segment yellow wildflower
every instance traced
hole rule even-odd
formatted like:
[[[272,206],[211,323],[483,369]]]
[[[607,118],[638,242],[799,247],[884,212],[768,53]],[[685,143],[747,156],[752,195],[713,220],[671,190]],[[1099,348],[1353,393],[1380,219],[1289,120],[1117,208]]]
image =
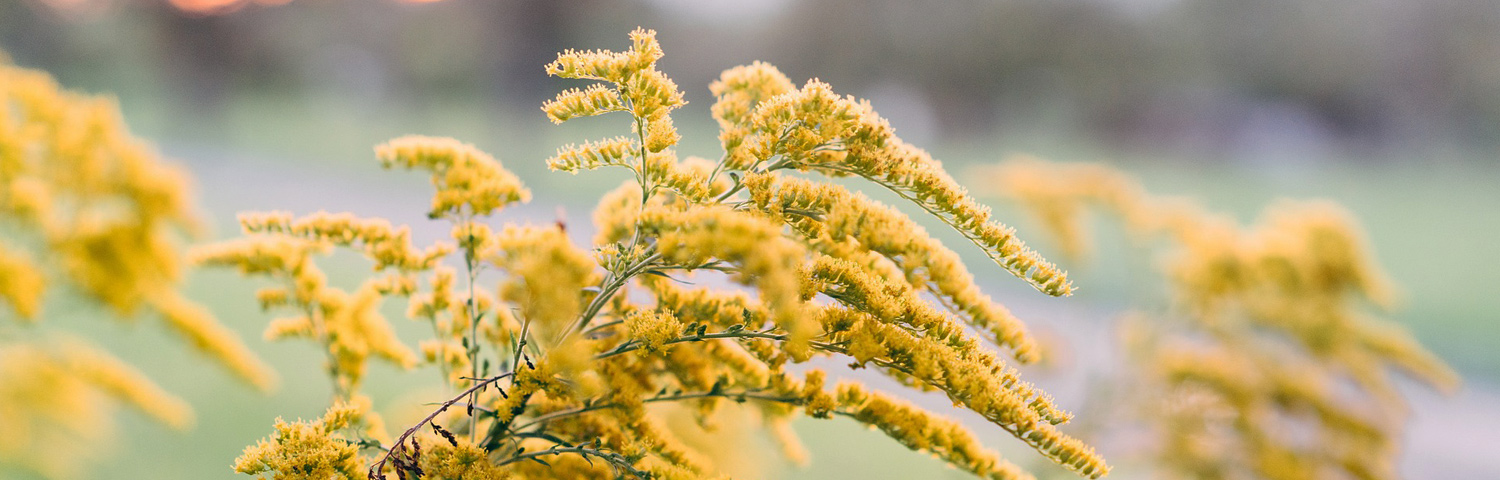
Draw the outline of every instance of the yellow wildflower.
[[[1126,175],[1098,165],[1050,165],[1024,158],[991,171],[1007,193],[1033,210],[1069,250],[1083,250],[1081,215],[1091,206],[1119,216],[1130,230],[1141,236],[1164,237],[1172,253],[1161,271],[1172,291],[1175,310],[1186,315],[1187,324],[1168,326],[1154,339],[1139,340],[1132,350],[1156,352],[1138,360],[1161,377],[1149,388],[1169,390],[1173,406],[1158,412],[1162,441],[1157,453],[1169,470],[1186,475],[1215,475],[1228,471],[1247,471],[1266,478],[1308,478],[1318,472],[1340,471],[1357,478],[1394,478],[1394,429],[1404,412],[1403,403],[1385,369],[1397,366],[1439,389],[1452,388],[1459,379],[1444,363],[1394,326],[1363,311],[1370,305],[1389,307],[1392,289],[1374,264],[1349,213],[1328,202],[1280,203],[1269,208],[1257,224],[1242,227],[1225,216],[1208,213],[1179,199],[1152,196]],[[1299,435],[1286,434],[1297,423]]]
[[[193,423],[192,411],[185,402],[165,392],[128,364],[80,340],[65,338],[57,338],[33,343],[0,343],[0,423],[6,426],[6,433],[0,440],[0,462],[32,470],[46,478],[73,478],[82,471],[78,459],[88,458],[87,451],[102,442],[112,428],[108,400],[130,406],[157,421],[174,428],[185,429]]]
[[[630,333],[631,337],[642,342],[644,350],[655,352],[662,349],[667,341],[676,338],[682,330],[682,325],[675,316],[667,313],[657,312],[637,312],[626,317],[624,321],[627,329]]]
[[[555,156],[548,159],[547,163],[550,169],[576,173],[581,170],[592,170],[603,166],[618,165],[628,165],[628,159],[638,156],[636,142],[624,137],[615,137],[593,142],[585,142],[580,145],[569,145],[559,148]]]
[[[429,215],[435,218],[444,216],[487,215],[512,203],[529,201],[530,193],[513,174],[503,168],[497,160],[473,146],[453,139],[418,136],[407,136],[392,140],[376,148],[376,154],[387,168],[398,166],[409,169],[422,169],[431,172],[433,184],[437,189]]]
[[[495,236],[496,247],[493,254],[485,260],[512,275],[513,280],[502,285],[500,296],[519,305],[522,317],[529,319],[546,332],[560,332],[582,311],[586,298],[582,291],[597,275],[593,258],[585,252],[573,246],[561,229],[555,227],[509,226]]]
[[[186,339],[196,349],[224,364],[240,378],[263,391],[270,391],[276,386],[276,374],[240,341],[237,334],[214,321],[212,315],[205,308],[175,294],[165,293],[151,299],[152,307],[161,312],[168,327]]]
[[[767,175],[750,175],[745,180],[754,202],[762,209],[781,218],[828,253],[850,254],[849,250],[833,245],[850,239],[857,245],[852,252],[869,251],[877,253],[895,262],[911,284],[929,290],[945,299],[945,303],[972,325],[993,334],[997,342],[1013,349],[1017,358],[1026,363],[1036,359],[1036,344],[1027,334],[1024,326],[1006,309],[981,292],[957,254],[944,246],[908,217],[889,207],[837,186],[788,177],[774,177]]]
[[[0,272],[5,272],[0,278],[0,298],[5,299],[22,320],[34,320],[40,310],[46,281],[38,266],[22,253],[8,248],[4,244],[0,244]]]
[[[972,410],[1050,459],[1087,477],[1100,477],[1109,469],[1092,449],[1057,428],[1072,418],[967,329],[977,326],[1027,362],[1038,354],[1023,325],[976,287],[972,276],[953,253],[898,211],[838,186],[783,176],[784,168],[861,175],[896,191],[956,228],[1012,273],[1055,296],[1071,290],[1063,273],[1031,251],[955,185],[934,159],[901,143],[864,102],[838,96],[818,81],[800,90],[771,66],[759,63],[726,72],[713,86],[725,155],[718,161],[678,156],[673,147],[682,139],[669,114],[686,102],[674,82],[654,67],[663,54],[653,32],[636,30],[628,52],[566,51],[547,67],[548,74],[601,82],[564,92],[541,108],[553,122],[619,111],[631,115],[631,136],[565,146],[547,162],[552,169],[574,172],[608,166],[626,166],[635,177],[601,199],[593,218],[598,229],[592,251],[573,246],[565,226],[487,226],[470,195],[483,189],[438,180],[466,147],[448,140],[400,139],[379,148],[384,162],[432,170],[439,192],[432,216],[452,220],[451,237],[463,253],[465,278],[438,262],[448,251],[410,248],[405,227],[325,213],[299,219],[280,213],[245,218],[253,241],[206,250],[200,258],[286,282],[257,296],[265,307],[300,309],[300,314],[274,322],[268,334],[313,338],[327,347],[341,399],[349,397],[368,357],[399,347],[373,309],[382,295],[405,295],[407,316],[431,324],[433,336],[420,343],[423,363],[437,365],[453,394],[379,452],[366,475],[447,478],[720,478],[724,456],[662,417],[688,411],[704,432],[710,431],[729,403],[748,403],[776,431],[794,459],[804,456],[785,423],[798,410],[814,418],[848,417],[880,429],[904,445],[934,455],[955,467],[986,478],[1027,479],[1029,475],[980,446],[972,433],[941,417],[857,386],[828,389],[821,369],[795,377],[788,371],[818,356],[848,357],[850,368],[870,368],[915,391],[942,391],[957,407]],[[331,286],[309,258],[331,245],[354,247],[392,272],[369,280],[351,296]],[[307,456],[319,462],[319,473],[337,477],[348,456],[324,448],[326,434],[311,433]],[[275,446],[262,446],[246,459],[275,458]],[[498,276],[498,297],[477,283]],[[249,470],[263,473],[277,470],[248,460]]]
[[[583,89],[570,89],[559,94],[556,99],[544,103],[542,109],[553,122],[559,124],[575,117],[592,116],[611,112],[624,110],[624,105],[619,93],[600,84],[595,84]]]
[[[269,474],[272,478],[292,480],[319,480],[332,479],[355,480],[365,478],[364,462],[358,455],[359,446],[340,431],[358,424],[366,413],[350,403],[339,403],[330,408],[323,418],[309,422],[303,421],[289,423],[278,418],[275,424],[275,435],[246,448],[234,465],[234,471],[249,475]]]
[[[166,162],[149,145],[128,132],[114,100],[65,90],[45,73],[14,67],[0,55],[0,221],[7,225],[0,243],[0,297],[22,322],[39,323],[44,317],[44,293],[48,285],[65,284],[79,298],[103,309],[104,316],[127,322],[144,313],[160,315],[169,329],[180,334],[199,351],[254,386],[267,390],[275,378],[230,330],[218,324],[208,312],[181,295],[182,241],[202,229],[190,203],[189,181],[183,170]],[[111,423],[106,398],[130,405],[168,425],[185,429],[193,419],[185,403],[161,391],[128,365],[78,341],[55,341],[42,324],[23,336],[1,335],[0,346],[0,422],[6,430],[0,441],[0,463],[17,464],[47,478],[76,478],[108,432]]]

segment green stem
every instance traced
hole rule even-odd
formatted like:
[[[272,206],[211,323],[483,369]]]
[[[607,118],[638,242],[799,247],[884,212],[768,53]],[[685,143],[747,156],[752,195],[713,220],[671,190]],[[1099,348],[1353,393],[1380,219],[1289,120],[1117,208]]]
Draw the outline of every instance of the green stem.
[[[598,295],[593,299],[580,316],[578,320],[559,336],[559,344],[575,331],[580,331],[586,328],[591,321],[611,298],[632,278],[643,271],[653,263],[661,259],[660,254],[653,253],[635,264],[630,266],[621,274],[617,276],[613,274],[608,275],[601,283]]]
[[[552,455],[557,455],[569,453],[575,453],[585,457],[592,456],[601,459],[639,479],[651,479],[651,474],[634,467],[628,459],[620,455],[582,446],[575,446],[561,447],[555,446],[544,450],[519,454],[497,463],[498,468],[515,462]]]
[[[466,301],[466,310],[471,326],[467,352],[471,366],[471,378],[479,378],[479,355],[478,328],[479,322],[474,294],[474,290],[477,277],[476,258],[472,228],[472,215],[464,219],[464,223],[468,240],[465,255],[465,262],[467,273],[467,279],[468,297]],[[470,415],[470,443],[477,441],[478,417]],[[478,394],[476,389],[470,396],[468,404],[473,405],[477,404]]]
[[[800,403],[802,399],[795,397],[783,397],[765,394],[755,390],[747,390],[735,392],[698,392],[654,397],[643,399],[641,403],[654,403],[709,398],[730,398],[737,399],[741,398],[784,403]],[[554,412],[540,416],[515,428],[518,431],[555,419],[579,415],[591,412],[619,407],[619,403],[601,403],[568,410]]]
[[[759,338],[777,340],[785,340],[787,335],[759,332],[726,332],[678,337],[664,342],[663,345],[722,338]],[[642,348],[643,342],[636,339],[623,344],[612,350],[595,356],[596,360],[607,358]]]

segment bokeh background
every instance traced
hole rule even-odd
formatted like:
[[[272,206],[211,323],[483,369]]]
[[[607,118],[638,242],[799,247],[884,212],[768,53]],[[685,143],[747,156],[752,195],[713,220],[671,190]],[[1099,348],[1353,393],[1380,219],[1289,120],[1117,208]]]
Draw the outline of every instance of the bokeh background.
[[[428,191],[421,177],[380,171],[370,150],[376,143],[406,133],[454,136],[495,154],[537,193],[531,205],[505,213],[506,220],[565,221],[584,240],[593,199],[625,178],[609,171],[575,176],[547,172],[542,161],[560,144],[624,132],[625,124],[604,119],[551,126],[537,107],[570,83],[547,77],[541,67],[565,48],[626,48],[625,34],[638,25],[656,29],[667,53],[660,66],[686,91],[689,104],[675,116],[685,138],[681,153],[718,158],[707,84],[726,68],[759,59],[775,64],[797,82],[816,77],[872,102],[903,138],[932,152],[956,173],[1021,153],[1062,161],[1102,161],[1140,175],[1155,192],[1188,195],[1248,221],[1276,198],[1329,198],[1361,216],[1375,251],[1405,294],[1395,318],[1465,375],[1465,388],[1447,397],[1409,387],[1413,407],[1402,470],[1408,478],[1500,478],[1500,194],[1500,3],[1492,0],[937,0],[922,2],[895,0],[440,0],[0,0],[0,46],[18,65],[49,70],[70,88],[116,94],[131,127],[197,176],[198,196],[218,239],[235,235],[234,212],[255,209],[351,211],[415,225],[421,239],[439,238],[447,229],[424,220]],[[265,320],[250,295],[256,284],[223,272],[197,272],[188,291],[242,334],[284,376],[281,391],[265,397],[233,383],[155,329],[98,322],[87,308],[49,308],[56,321],[98,340],[195,405],[198,428],[177,434],[127,414],[110,459],[93,473],[100,479],[233,478],[228,466],[240,449],[267,434],[274,417],[315,417],[329,397],[316,352],[304,344],[268,344],[258,339]],[[1070,265],[1082,292],[1068,299],[1046,299],[995,269],[975,268],[990,293],[1052,339],[1060,360],[1028,372],[1089,424],[1089,379],[1108,374],[1112,321],[1122,310],[1158,295],[1148,263],[1108,226],[1097,231],[1104,247],[1090,264]],[[849,422],[797,422],[815,456],[807,469],[761,465],[763,478],[965,478]],[[370,390],[378,405],[413,401],[434,388],[424,375],[374,368]],[[996,430],[983,438],[1025,467],[1045,462]],[[353,281],[368,267],[338,256],[335,277]],[[1043,240],[1018,212],[994,201],[1026,238]],[[1105,456],[1123,456],[1130,446],[1103,444]],[[984,177],[960,176],[972,189],[984,191]],[[410,342],[420,338],[418,324],[402,325]]]

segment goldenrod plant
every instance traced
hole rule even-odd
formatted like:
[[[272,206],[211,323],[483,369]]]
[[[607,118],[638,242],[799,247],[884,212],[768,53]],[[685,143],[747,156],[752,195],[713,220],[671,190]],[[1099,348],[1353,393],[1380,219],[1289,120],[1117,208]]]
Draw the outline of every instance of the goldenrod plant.
[[[43,324],[48,297],[67,296],[69,301],[88,300],[88,314],[128,322],[148,313],[161,319],[166,328],[249,384],[266,391],[274,385],[275,375],[227,328],[218,324],[206,309],[185,298],[181,291],[183,236],[200,229],[189,200],[185,173],[161,160],[151,148],[128,132],[112,99],[65,91],[47,74],[10,65],[0,53],[0,306],[0,433],[0,468],[20,468],[51,479],[73,478],[83,473],[84,463],[107,446],[112,404],[125,404],[169,426],[186,429],[194,421],[190,408],[126,363],[79,338]]]
[[[1159,436],[1155,453],[1160,478],[1392,479],[1400,428],[1406,411],[1389,371],[1396,368],[1437,389],[1449,391],[1460,382],[1456,374],[1397,325],[1378,316],[1393,306],[1393,287],[1375,263],[1351,214],[1329,201],[1283,202],[1270,206],[1256,224],[1241,227],[1229,216],[1210,213],[1185,200],[1148,194],[1134,179],[1100,164],[1051,164],[1022,157],[987,172],[997,189],[1034,213],[1070,257],[1087,252],[1084,217],[1092,209],[1118,218],[1126,230],[1165,256],[1159,271],[1170,295],[1166,311],[1136,314],[1126,329],[1127,348],[1142,374],[1135,382],[1152,392],[1147,410]]]
[[[901,212],[828,180],[856,176],[896,194],[950,226],[1002,268],[1048,295],[1067,296],[1073,288],[1064,273],[1035,253],[969,195],[926,153],[901,141],[870,106],[815,80],[800,87],[763,62],[729,69],[711,86],[723,153],[718,161],[679,156],[671,112],[685,103],[683,92],[655,66],[662,53],[653,31],[636,30],[628,51],[566,51],[545,68],[553,76],[594,81],[586,87],[566,90],[541,108],[553,122],[609,114],[630,120],[629,135],[565,146],[547,162],[552,169],[573,173],[602,168],[627,169],[634,179],[604,195],[593,215],[597,232],[591,247],[575,246],[562,224],[494,224],[506,207],[529,199],[529,191],[493,157],[453,139],[408,136],[376,147],[384,167],[427,171],[435,188],[430,217],[451,223],[451,241],[415,246],[407,227],[347,214],[250,213],[240,218],[247,237],[202,248],[192,255],[200,264],[225,266],[276,281],[257,295],[265,308],[288,313],[270,323],[267,337],[307,340],[324,353],[335,404],[320,420],[276,423],[276,433],[247,449],[234,465],[238,472],[278,479],[720,478],[720,466],[676,432],[670,415],[690,415],[710,430],[725,413],[754,411],[795,460],[802,450],[786,424],[796,415],[851,419],[980,478],[1029,480],[1032,476],[981,444],[978,435],[957,421],[851,380],[832,384],[826,372],[806,362],[877,371],[914,392],[938,392],[1082,477],[1099,478],[1110,469],[1093,449],[1057,428],[1072,417],[1008,364],[1037,360],[1039,351],[1020,320],[980,290],[958,255]],[[432,398],[419,420],[389,432],[360,387],[371,358],[401,367],[430,366],[451,390],[446,398]],[[330,286],[316,261],[333,247],[353,249],[371,259],[376,273],[351,291]],[[378,307],[389,297],[406,303],[406,316],[430,326],[434,335],[414,350],[397,337]],[[481,284],[481,271],[498,276],[498,284]]]

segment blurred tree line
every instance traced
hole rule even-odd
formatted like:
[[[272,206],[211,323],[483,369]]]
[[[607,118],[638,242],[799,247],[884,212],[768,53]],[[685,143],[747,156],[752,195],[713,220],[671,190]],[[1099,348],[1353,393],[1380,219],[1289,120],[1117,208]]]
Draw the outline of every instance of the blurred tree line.
[[[197,109],[212,110],[240,91],[283,91],[354,96],[370,102],[402,102],[413,90],[487,101],[528,114],[553,93],[540,68],[566,45],[616,46],[618,34],[641,24],[661,31],[664,46],[675,53],[663,64],[689,93],[690,109],[707,110],[707,83],[726,67],[759,59],[775,63],[795,79],[816,73],[843,90],[871,95],[881,108],[882,93],[897,92],[947,138],[983,134],[1045,120],[1065,130],[1114,143],[1218,149],[1291,142],[1378,149],[1442,141],[1490,149],[1500,144],[1500,4],[1491,0],[1326,0],[1315,2],[1291,0],[937,0],[933,1],[765,0],[510,1],[450,0],[417,4],[391,0],[299,0],[277,6],[248,5],[230,14],[208,16],[183,13],[164,0],[20,0],[0,3],[0,44],[21,63],[73,75],[112,75],[134,67],[137,80],[166,87]]]

